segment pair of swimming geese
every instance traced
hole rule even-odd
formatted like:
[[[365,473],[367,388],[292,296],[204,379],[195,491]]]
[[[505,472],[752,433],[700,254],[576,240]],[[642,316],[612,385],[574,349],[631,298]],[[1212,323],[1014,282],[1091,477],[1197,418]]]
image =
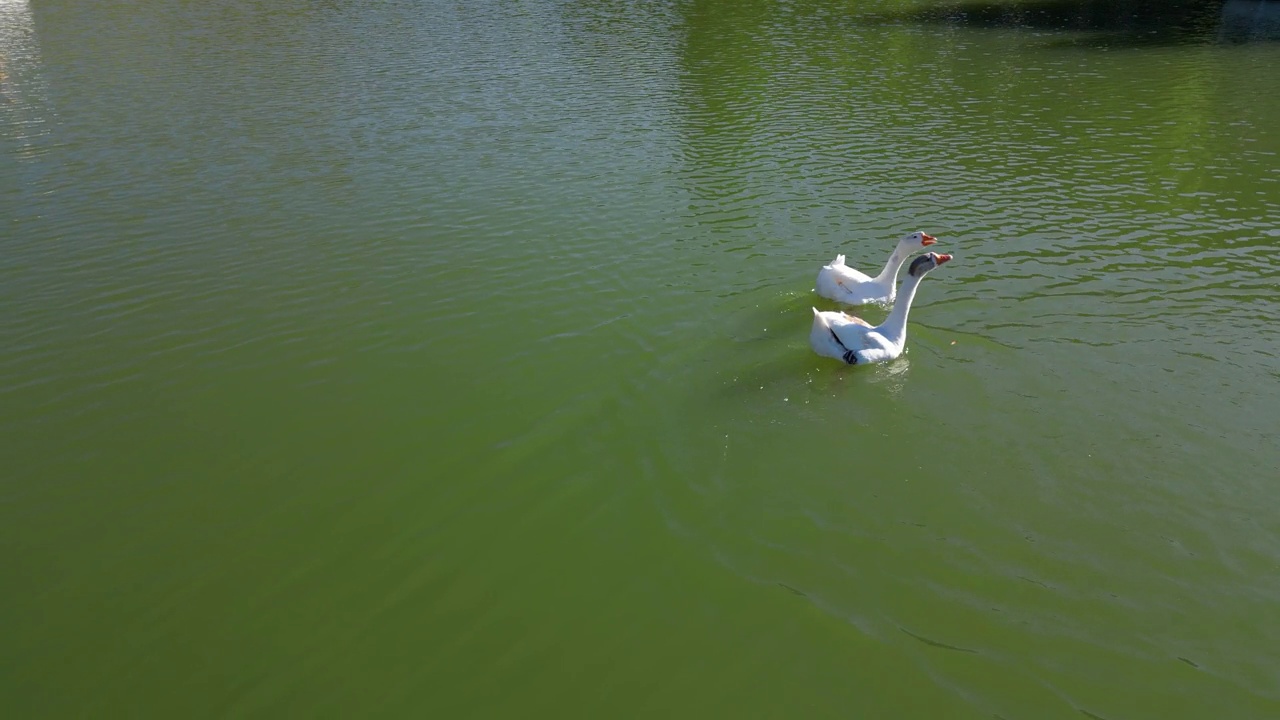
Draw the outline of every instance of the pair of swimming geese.
[[[929,252],[914,259],[910,265],[900,293],[896,293],[896,280],[901,267],[911,255],[937,242],[936,238],[926,233],[917,231],[904,236],[899,242],[879,275],[871,277],[845,265],[845,255],[839,255],[819,272],[815,291],[821,296],[847,304],[892,303],[892,309],[884,322],[876,326],[847,313],[813,310],[814,318],[810,338],[811,347],[820,355],[842,360],[849,365],[875,363],[889,361],[901,355],[905,347],[907,317],[919,284],[927,273],[952,259],[952,255]]]

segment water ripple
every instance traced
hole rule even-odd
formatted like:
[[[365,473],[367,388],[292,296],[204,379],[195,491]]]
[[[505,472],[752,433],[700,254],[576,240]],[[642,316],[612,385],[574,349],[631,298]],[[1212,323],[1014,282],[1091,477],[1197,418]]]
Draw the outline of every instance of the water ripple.
[[[445,697],[474,715],[563,711],[563,668],[597,690],[573,696],[587,715],[705,700],[729,711],[769,712],[756,696],[789,682],[803,700],[857,701],[870,713],[1142,716],[1127,701],[1189,687],[1188,711],[1250,713],[1280,700],[1270,657],[1280,637],[1262,619],[1280,598],[1270,480],[1280,466],[1273,441],[1280,342],[1270,311],[1277,277],[1276,100],[1264,93],[1273,53],[1267,46],[1093,50],[1035,22],[976,29],[964,18],[868,17],[890,5],[585,3],[340,5],[297,3],[151,7],[0,4],[0,152],[17,160],[0,171],[9,231],[0,241],[0,420],[10,456],[3,531],[26,589],[7,602],[24,629],[11,644],[23,709],[66,715],[125,696],[184,714],[198,666],[215,707],[251,712],[376,706],[407,715]],[[956,260],[927,279],[913,308],[907,357],[880,368],[846,368],[813,357],[806,340],[815,269],[839,252],[861,267],[880,266],[897,236],[917,228],[936,234]],[[896,682],[847,690],[870,658]],[[42,705],[40,683],[57,681],[68,706]],[[777,674],[777,657],[802,658],[795,676]],[[928,701],[906,709],[893,688]]]

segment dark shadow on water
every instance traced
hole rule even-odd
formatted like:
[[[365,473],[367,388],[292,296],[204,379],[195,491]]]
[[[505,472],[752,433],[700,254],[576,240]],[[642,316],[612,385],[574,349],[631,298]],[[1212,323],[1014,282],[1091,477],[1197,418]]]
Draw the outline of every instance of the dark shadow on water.
[[[1203,44],[1229,44],[1265,40],[1280,40],[1280,0],[988,0],[961,2],[939,2],[928,7],[886,15],[891,20],[970,28],[1022,28],[1032,30],[1080,33],[1073,44],[1124,46]]]

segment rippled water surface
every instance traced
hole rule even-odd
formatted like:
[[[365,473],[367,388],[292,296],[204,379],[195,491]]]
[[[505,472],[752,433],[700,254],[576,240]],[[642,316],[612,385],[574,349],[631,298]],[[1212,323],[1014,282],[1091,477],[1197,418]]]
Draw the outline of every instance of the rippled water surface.
[[[12,717],[569,717],[1272,718],[1280,716],[1280,444],[1280,330],[1275,322],[1280,234],[1280,9],[1267,2],[1098,3],[760,2],[108,2],[0,0],[0,559],[4,580],[0,689]],[[879,268],[898,236],[919,228],[956,258],[924,280],[911,315],[907,356],[884,366],[847,368],[808,349],[808,333],[816,270],[838,252],[863,269]]]

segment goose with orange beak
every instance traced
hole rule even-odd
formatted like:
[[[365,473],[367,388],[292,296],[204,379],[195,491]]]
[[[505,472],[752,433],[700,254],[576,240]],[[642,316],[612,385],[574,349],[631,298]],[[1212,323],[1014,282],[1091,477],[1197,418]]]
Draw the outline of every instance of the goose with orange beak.
[[[882,324],[873,326],[861,319],[842,312],[818,311],[815,307],[810,339],[811,347],[820,355],[841,360],[850,365],[885,362],[897,358],[905,349],[908,315],[919,285],[927,273],[952,259],[951,255],[930,252],[911,261],[907,276],[888,316]]]
[[[902,266],[910,256],[937,242],[936,238],[924,232],[918,231],[906,235],[901,239],[891,254],[883,270],[876,277],[871,277],[845,264],[845,255],[839,255],[829,264],[823,267],[818,274],[815,289],[820,296],[840,302],[855,305],[874,303],[891,304],[895,301],[897,277]]]

